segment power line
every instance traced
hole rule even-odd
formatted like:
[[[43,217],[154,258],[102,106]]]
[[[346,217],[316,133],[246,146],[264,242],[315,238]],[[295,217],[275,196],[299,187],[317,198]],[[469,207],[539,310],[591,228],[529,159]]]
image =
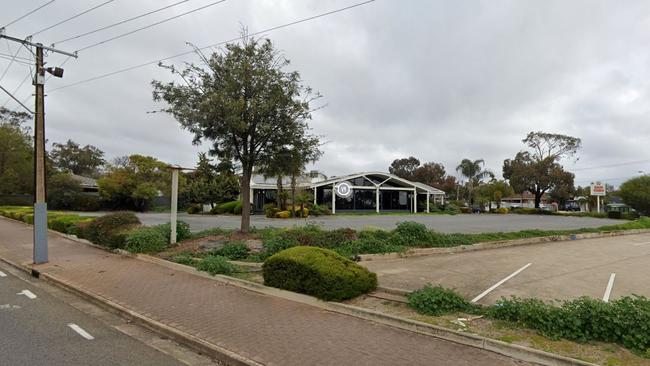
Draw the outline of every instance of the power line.
[[[125,20],[102,27],[97,29],[64,39],[53,44],[58,44],[72,40],[87,36],[88,35],[118,26],[138,19],[161,11],[181,4],[191,0],[183,0],[154,10]]]
[[[219,0],[209,4],[175,16],[167,18],[162,20],[140,28],[133,30],[105,40],[86,46],[75,51],[79,52],[116,40],[122,38],[135,33],[167,22],[181,17],[204,9],[224,2],[227,0]]]
[[[88,9],[82,12],[65,19],[52,25],[42,29],[32,34],[31,36],[34,36],[43,32],[51,29],[67,22],[88,13],[112,2],[116,0],[109,0]]]
[[[4,56],[6,58],[10,59],[14,58],[17,60],[25,62],[33,63],[33,60],[30,58],[23,57],[19,56],[15,56],[10,54],[0,53],[0,56]]]
[[[10,62],[9,63],[0,77],[0,82],[4,78],[8,71],[11,67],[15,61],[18,56],[19,51],[20,53],[21,47],[19,46],[16,51],[15,53],[10,60]]]
[[[16,94],[24,84],[32,75],[32,70],[30,66],[30,70],[18,86],[17,89],[16,87],[12,93],[12,94]],[[8,98],[2,106],[4,108],[10,102],[11,98]]]
[[[223,45],[224,44],[240,40],[248,36],[254,36],[305,22],[330,15],[374,2],[376,0],[369,0],[362,2],[313,16],[301,19],[293,22],[287,23],[251,33],[246,36],[241,36],[206,46],[198,48],[198,50],[202,50]],[[195,50],[192,50],[166,57],[157,59],[111,72],[86,79],[73,83],[49,90],[51,92],[67,88],[89,82],[101,79],[140,68],[150,65],[156,64],[160,62],[190,54],[195,53]]]
[[[1,85],[0,86],[0,90],[4,91],[7,94],[25,109],[32,114],[34,114],[34,112],[32,111],[27,107],[12,94]]]
[[[27,61],[20,59],[17,58],[15,59],[11,56],[8,56],[0,54],[0,59],[2,59],[10,61],[14,60],[14,62],[18,63],[22,65],[29,65],[33,64],[33,62]]]
[[[1,28],[6,28],[12,25],[30,15],[41,9],[46,6],[54,2],[56,0],[52,0],[40,6],[35,9],[16,19],[2,27],[0,27]]]
[[[633,161],[627,162],[610,164],[606,165],[597,166],[581,168],[572,169],[572,171],[578,171],[591,170],[605,168],[610,168],[623,166],[640,164],[645,163],[650,163],[650,159],[647,159],[643,160]]]

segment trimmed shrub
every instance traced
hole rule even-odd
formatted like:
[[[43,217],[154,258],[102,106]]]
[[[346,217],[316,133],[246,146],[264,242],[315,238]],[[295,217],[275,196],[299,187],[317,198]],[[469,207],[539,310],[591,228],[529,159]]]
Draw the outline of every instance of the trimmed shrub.
[[[92,218],[77,216],[79,215],[65,215],[63,216],[55,216],[48,219],[48,228],[63,233],[67,234],[71,232],[73,227],[75,227],[76,223],[86,221],[91,221]]]
[[[237,267],[234,265],[228,262],[226,258],[222,256],[210,255],[205,257],[200,261],[196,267],[198,270],[207,272],[212,275],[221,274],[229,274],[233,273],[237,271]]]
[[[393,236],[391,240],[392,244],[411,246],[423,246],[431,242],[431,233],[424,224],[408,221],[404,222],[399,222],[393,232]]]
[[[231,260],[237,260],[246,258],[248,256],[249,250],[247,246],[243,242],[239,241],[229,242],[225,244],[222,248],[214,252],[215,255],[222,256],[227,258]]]
[[[631,212],[626,212],[622,213],[621,218],[625,220],[635,220],[639,218],[640,216],[638,212],[634,211],[629,211]]]
[[[276,218],[290,218],[291,216],[291,215],[290,211],[280,211],[276,213]]]
[[[275,218],[277,213],[280,212],[280,208],[279,210],[274,204],[265,204],[264,207],[265,216],[268,218]]]
[[[428,284],[428,285],[407,295],[409,306],[413,308],[420,313],[434,316],[438,316],[446,313],[457,312],[471,312],[475,311],[475,307],[456,292],[454,290]]]
[[[123,248],[125,243],[126,232],[140,225],[140,221],[135,214],[126,212],[119,212],[96,218],[83,228],[83,237],[91,242],[111,248]]]
[[[500,214],[508,214],[509,212],[508,208],[502,207],[501,208],[497,208],[493,210],[493,213]]]
[[[313,204],[309,209],[309,213],[314,216],[329,215],[331,215],[331,211],[328,207],[323,205]]]
[[[99,196],[87,194],[78,194],[73,197],[71,209],[77,211],[91,212],[100,210],[101,206],[100,200]]]
[[[155,253],[163,251],[167,246],[169,237],[165,237],[161,231],[154,227],[141,227],[128,232],[125,239],[125,249],[134,253]]]
[[[241,201],[236,201],[236,203],[233,208],[232,213],[236,215],[241,215],[242,211],[242,207],[243,205]]]
[[[176,230],[177,238],[177,242],[179,242],[190,238],[191,234],[190,227],[188,223],[181,221],[177,221]],[[168,223],[157,225],[152,228],[159,231],[166,239],[167,243],[169,244],[171,237],[171,224],[169,221]]]
[[[189,214],[198,214],[202,212],[202,208],[201,206],[196,204],[193,204],[189,206],[186,211]]]
[[[265,285],[307,294],[329,301],[340,301],[352,298],[376,289],[377,283],[377,276],[365,268],[348,259],[347,259],[332,251],[320,248],[301,246],[287,249],[268,258],[263,265],[263,275]]]

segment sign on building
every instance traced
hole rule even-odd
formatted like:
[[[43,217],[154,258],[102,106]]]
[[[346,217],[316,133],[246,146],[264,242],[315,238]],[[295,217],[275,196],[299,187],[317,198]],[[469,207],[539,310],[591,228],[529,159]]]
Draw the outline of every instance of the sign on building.
[[[352,185],[348,182],[339,182],[335,187],[335,191],[336,195],[342,198],[345,198],[349,197],[352,193]]]
[[[600,182],[595,182],[597,183],[591,183],[591,195],[594,196],[605,196],[606,194],[606,186]]]

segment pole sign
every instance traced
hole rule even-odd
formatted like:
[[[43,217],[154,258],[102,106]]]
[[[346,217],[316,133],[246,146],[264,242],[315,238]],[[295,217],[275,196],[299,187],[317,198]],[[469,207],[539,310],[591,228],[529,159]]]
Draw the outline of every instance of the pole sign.
[[[349,182],[345,181],[346,182],[341,182],[336,185],[335,184],[335,189],[336,195],[342,198],[346,198],[350,196],[352,193],[352,186]]]
[[[600,182],[595,182],[597,183],[591,183],[590,189],[592,197],[593,196],[605,196],[606,194],[606,189],[605,185]]]

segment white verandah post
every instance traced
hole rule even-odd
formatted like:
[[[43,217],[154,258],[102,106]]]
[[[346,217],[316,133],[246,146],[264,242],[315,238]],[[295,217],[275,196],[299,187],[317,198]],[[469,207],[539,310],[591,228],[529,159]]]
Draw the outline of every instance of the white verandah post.
[[[430,213],[430,195],[429,191],[427,191],[426,196],[426,212],[429,213]]]
[[[376,213],[379,213],[380,209],[380,191],[378,186],[376,189]]]
[[[313,204],[316,205],[317,203],[317,189],[315,186],[313,189],[314,191]]]
[[[333,183],[332,186],[332,190],[331,194],[332,198],[332,210],[331,208],[332,214],[334,214],[336,213],[335,200],[336,195],[335,190],[335,183]]]
[[[414,187],[413,194],[413,213],[417,213],[417,191]]]

